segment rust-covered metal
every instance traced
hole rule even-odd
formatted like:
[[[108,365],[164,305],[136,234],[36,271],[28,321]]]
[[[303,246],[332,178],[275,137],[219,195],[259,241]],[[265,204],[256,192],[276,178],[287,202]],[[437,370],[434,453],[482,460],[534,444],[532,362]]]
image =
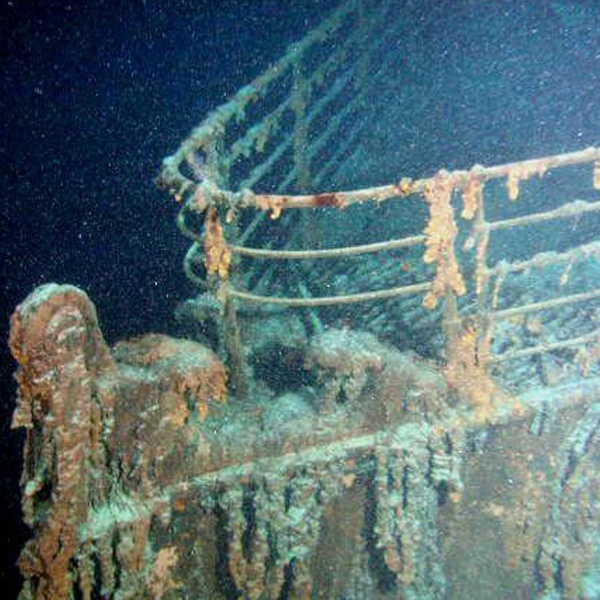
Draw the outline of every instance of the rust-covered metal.
[[[324,332],[297,346],[309,380],[273,394],[256,382],[248,399],[225,398],[226,371],[215,353],[195,342],[155,334],[120,343],[112,350],[104,344],[92,302],[78,288],[51,284],[38,289],[18,307],[12,319],[11,347],[18,362],[19,399],[13,424],[27,431],[22,484],[24,516],[33,533],[19,560],[25,580],[21,599],[124,598],[285,598],[454,598],[543,597],[551,592],[571,598],[589,598],[598,564],[598,431],[600,427],[600,383],[595,379],[542,394],[522,395],[516,404],[494,403],[485,418],[451,389],[440,371],[411,354],[402,353],[369,334],[345,329]]]
[[[600,156],[598,148],[499,165],[449,171],[418,179],[405,176],[388,185],[340,190],[329,185],[361,135],[360,110],[388,71],[390,2],[349,0],[265,72],[205,119],[163,164],[161,184],[182,203],[177,226],[193,243],[185,258],[185,273],[203,292],[177,309],[181,338],[154,333],[106,346],[90,298],[74,286],[50,284],[38,288],[14,311],[9,345],[17,362],[18,400],[12,424],[26,433],[22,483],[23,513],[32,534],[18,562],[24,579],[20,600],[164,599],[257,600],[449,600],[514,598],[588,600],[600,597],[600,366],[598,237],[544,252],[500,255],[493,245],[502,234],[554,222],[593,219],[599,210]],[[381,229],[379,206],[407,206],[408,218],[383,238],[347,241],[323,215],[354,215],[368,231],[372,225],[356,211],[376,208],[370,219]],[[576,181],[551,190],[549,208],[529,187],[550,170],[575,174]],[[262,265],[265,260],[287,265],[302,259],[298,269]],[[361,258],[351,265],[322,266],[348,257]],[[567,198],[574,187],[584,190],[585,200]]]

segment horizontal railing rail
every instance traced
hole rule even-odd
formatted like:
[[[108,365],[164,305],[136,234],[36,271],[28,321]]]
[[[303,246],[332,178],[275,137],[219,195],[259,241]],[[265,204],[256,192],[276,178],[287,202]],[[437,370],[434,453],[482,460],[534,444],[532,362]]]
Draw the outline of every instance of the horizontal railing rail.
[[[161,182],[182,205],[177,220],[181,232],[193,241],[183,263],[186,274],[195,284],[212,290],[231,310],[223,312],[234,316],[233,301],[311,309],[393,299],[405,302],[411,315],[417,309],[411,297],[422,296],[422,311],[429,312],[441,305],[442,326],[446,339],[445,357],[449,379],[468,378],[472,383],[462,389],[475,402],[492,393],[487,366],[525,357],[600,343],[598,328],[524,347],[502,349],[493,339],[503,321],[599,301],[600,289],[561,290],[572,266],[600,256],[600,239],[581,243],[561,252],[539,252],[516,261],[490,254],[490,242],[495,236],[514,230],[596,215],[600,210],[600,200],[571,199],[548,210],[537,210],[515,215],[512,208],[491,219],[487,218],[488,182],[504,180],[506,199],[516,202],[527,179],[543,178],[548,171],[590,164],[592,189],[600,190],[600,150],[595,148],[490,166],[477,165],[467,170],[440,171],[432,177],[417,179],[402,177],[387,185],[306,193],[306,189],[324,188],[325,175],[343,167],[345,157],[368,124],[349,117],[361,110],[378,85],[377,76],[369,77],[368,65],[377,58],[381,78],[388,73],[389,52],[385,52],[385,33],[372,45],[365,44],[366,35],[384,27],[389,4],[383,3],[365,20],[363,1],[349,0],[286,54],[283,58],[210,115],[163,163]],[[390,202],[418,203],[425,227],[400,237],[367,243],[326,247],[296,247],[303,231],[310,227],[305,217],[315,209],[344,210],[356,205],[379,205]],[[296,283],[300,296],[289,295],[283,290],[291,272],[249,261],[304,261],[325,279],[324,263],[393,251],[420,253],[427,266],[400,273],[391,286],[392,277],[374,289],[334,289],[332,295],[313,294],[301,280]],[[520,272],[546,269],[563,263],[566,268],[554,297],[523,302],[499,300],[508,277]],[[265,111],[247,119],[248,108],[269,99],[274,90],[275,103],[265,102]],[[263,193],[255,187],[275,176],[274,193]],[[317,50],[335,38],[337,44],[316,63]],[[241,160],[248,162],[243,176],[232,182],[231,175]],[[266,227],[275,227],[281,235],[270,237],[262,233]],[[495,209],[502,205],[494,185]],[[267,287],[275,281],[281,284],[270,294]],[[285,239],[284,247],[276,247],[275,239]],[[464,248],[457,248],[457,239],[464,239]],[[288,91],[274,89],[278,81]],[[461,200],[460,215],[456,216],[459,196]],[[225,134],[229,127],[236,135]]]

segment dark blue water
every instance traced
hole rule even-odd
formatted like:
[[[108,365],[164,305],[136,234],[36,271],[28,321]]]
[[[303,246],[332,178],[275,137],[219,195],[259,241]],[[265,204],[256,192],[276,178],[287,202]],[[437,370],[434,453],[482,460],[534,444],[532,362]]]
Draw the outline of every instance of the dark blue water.
[[[274,1],[148,1],[118,2],[86,0],[76,2],[4,0],[0,4],[0,191],[0,235],[2,371],[2,397],[0,403],[0,486],[5,525],[1,547],[0,584],[7,599],[17,594],[16,572],[13,565],[27,533],[17,525],[20,516],[18,486],[20,463],[19,436],[8,430],[15,389],[10,377],[15,366],[6,348],[8,318],[13,309],[36,285],[50,281],[74,283],[87,291],[95,301],[106,337],[111,341],[139,332],[165,330],[176,301],[192,294],[179,266],[187,244],[174,227],[175,204],[153,184],[162,160],[210,108],[214,108],[275,60],[289,43],[318,22],[335,3],[330,0],[316,0],[303,7]]]

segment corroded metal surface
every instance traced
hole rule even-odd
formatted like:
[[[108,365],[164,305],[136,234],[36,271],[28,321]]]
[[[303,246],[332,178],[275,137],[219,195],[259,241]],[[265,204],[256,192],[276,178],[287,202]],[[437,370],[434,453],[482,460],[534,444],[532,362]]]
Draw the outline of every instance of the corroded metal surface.
[[[486,421],[447,387],[442,374],[412,355],[403,354],[365,333],[334,329],[312,338],[303,350],[309,382],[274,396],[256,384],[247,400],[224,399],[225,371],[217,356],[199,343],[154,335],[118,344],[112,352],[104,345],[92,304],[83,292],[69,286],[48,285],[37,290],[15,311],[10,344],[19,363],[20,396],[13,425],[27,428],[23,487],[25,516],[33,536],[21,556],[21,569],[26,579],[21,598],[328,598],[332,599],[541,597],[552,593],[571,598],[592,598],[597,585],[599,481],[597,470],[600,420],[598,382],[545,395],[531,394],[510,405],[500,403]]]

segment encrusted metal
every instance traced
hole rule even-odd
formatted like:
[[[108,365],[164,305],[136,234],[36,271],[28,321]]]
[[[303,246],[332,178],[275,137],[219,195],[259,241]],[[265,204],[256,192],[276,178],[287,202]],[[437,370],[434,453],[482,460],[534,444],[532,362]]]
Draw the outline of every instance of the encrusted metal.
[[[349,0],[262,75],[213,113],[164,161],[161,182],[182,205],[177,225],[193,242],[183,265],[199,294],[178,307],[176,317],[182,336],[146,335],[106,347],[92,302],[80,289],[52,284],[38,288],[14,311],[9,344],[18,365],[19,396],[13,424],[27,432],[22,483],[24,517],[33,533],[19,560],[24,582],[20,600],[64,600],[104,598],[315,600],[563,598],[587,600],[600,597],[600,364],[600,250],[596,234],[549,249],[538,242],[557,234],[559,225],[594,218],[599,208],[600,152],[596,148],[503,165],[439,172],[431,178],[400,176],[389,186],[333,190],[369,123],[358,117],[388,69],[391,1]],[[383,207],[396,207],[405,218],[381,218]],[[349,245],[343,221],[357,235]]]

